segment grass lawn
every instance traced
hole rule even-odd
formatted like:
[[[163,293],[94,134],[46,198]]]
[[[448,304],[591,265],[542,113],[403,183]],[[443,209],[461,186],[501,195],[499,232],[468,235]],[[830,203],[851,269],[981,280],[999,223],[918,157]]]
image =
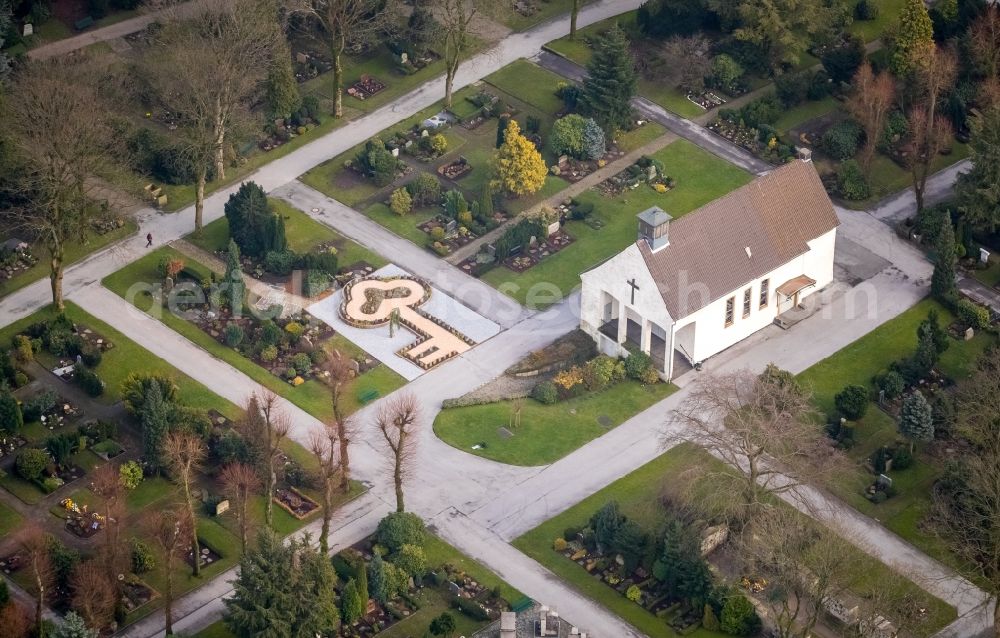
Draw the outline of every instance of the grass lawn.
[[[608,197],[592,189],[578,196],[578,201],[594,203],[596,218],[606,224],[598,230],[581,221],[569,221],[564,229],[577,240],[571,245],[521,274],[517,274],[501,266],[485,274],[482,279],[521,302],[537,306],[555,303],[579,284],[579,274],[620,251],[634,241],[636,236],[636,214],[656,204],[676,218],[709,202],[750,181],[751,175],[685,140],[677,140],[652,156],[663,162],[667,174],[676,179],[676,187],[663,195],[646,186],[616,197]]]
[[[235,638],[234,634],[228,629],[223,620],[218,620],[193,636],[196,638]]]
[[[821,100],[813,101],[807,101],[793,108],[785,110],[773,127],[781,133],[787,134],[789,130],[808,121],[824,115],[838,108],[840,103],[834,97],[827,97]]]
[[[973,271],[973,277],[981,283],[991,288],[993,288],[1000,284],[1000,258],[998,258],[991,252],[987,269],[978,269]]]
[[[384,259],[353,241],[344,237],[325,224],[315,220],[305,213],[284,201],[276,198],[269,198],[269,203],[275,211],[281,215],[285,221],[288,248],[300,254],[308,253],[318,245],[331,242],[337,249],[338,263],[346,266],[362,260],[379,268],[387,263]],[[208,252],[224,251],[228,248],[229,236],[228,219],[222,217],[205,226],[200,232],[193,232],[184,238],[188,241]]]
[[[311,379],[295,388],[243,356],[239,352],[220,343],[193,323],[159,308],[148,294],[130,297],[128,291],[133,284],[158,282],[157,265],[162,257],[178,258],[193,266],[190,259],[169,247],[165,247],[154,251],[104,279],[102,284],[124,298],[141,310],[150,314],[195,344],[239,370],[260,384],[285,397],[302,409],[322,420],[330,418],[332,414],[327,387],[318,380]],[[374,388],[383,396],[402,386],[406,382],[401,377],[386,366],[381,365],[354,380],[344,397],[346,409],[352,412],[361,406],[356,397],[362,389]],[[326,345],[351,357],[361,351],[340,335],[335,335]]]
[[[17,512],[0,501],[0,536],[4,537],[8,537],[12,532],[20,527],[23,517]]]
[[[538,109],[548,114],[553,115],[564,108],[564,102],[555,94],[557,83],[566,81],[561,76],[524,59],[519,59],[485,78],[486,82]]]
[[[439,413],[434,423],[435,434],[447,443],[466,452],[507,464],[528,466],[549,464],[596,438],[674,392],[677,388],[671,384],[661,383],[650,386],[629,380],[601,392],[588,394],[551,405],[544,405],[532,399],[525,399],[518,428],[511,426],[511,401],[503,401],[489,404],[445,409]],[[501,427],[507,427],[515,434],[507,439],[498,432]],[[471,449],[478,444],[482,449]]]
[[[868,43],[881,37],[885,29],[896,21],[906,0],[881,0],[877,3],[879,10],[879,16],[873,21],[863,21],[855,19],[848,29],[851,33],[861,36]],[[853,1],[852,6],[858,3]]]
[[[88,243],[84,244],[72,242],[66,246],[65,266],[71,265],[117,241],[136,232],[138,227],[133,219],[127,218],[124,226],[103,234],[90,234]],[[0,298],[39,280],[48,277],[50,272],[48,258],[49,252],[40,243],[33,246],[38,262],[33,266],[9,279],[0,281]]]
[[[34,505],[38,503],[47,496],[38,486],[17,476],[13,468],[11,468],[11,473],[4,476],[0,476],[0,486],[23,502],[28,505]]]
[[[179,401],[190,407],[205,410],[213,408],[227,415],[235,416],[237,407],[221,399],[205,386],[191,378],[162,359],[154,355],[107,324],[86,312],[71,302],[66,302],[66,315],[75,322],[90,328],[112,342],[115,347],[103,353],[103,358],[96,371],[105,383],[106,391],[98,400],[109,403],[119,402],[121,383],[132,373],[162,374],[173,378],[179,387]],[[9,343],[11,338],[31,324],[53,316],[52,311],[47,308],[0,329],[0,343]]]
[[[622,596],[578,565],[552,550],[553,539],[561,537],[566,527],[585,527],[594,512],[608,501],[616,500],[624,514],[649,530],[656,530],[664,518],[658,499],[661,487],[673,477],[697,464],[718,463],[699,448],[685,444],[676,447],[654,460],[516,539],[513,545],[542,564],[583,593],[623,618],[647,635],[656,638],[676,635],[664,622]],[[919,604],[929,609],[929,624],[936,628],[941,628],[956,617],[955,610],[943,602],[927,594],[908,581],[903,581],[901,585],[902,593],[912,595]],[[887,568],[873,559],[868,559],[869,567],[858,575],[858,587],[862,588],[872,578],[884,576]],[[721,635],[701,629],[691,635],[705,637]]]
[[[872,403],[855,428],[855,445],[847,452],[858,464],[858,474],[844,477],[837,487],[837,494],[861,512],[878,520],[891,530],[939,560],[957,566],[956,561],[933,536],[919,527],[929,509],[931,489],[943,470],[942,462],[919,453],[910,469],[889,472],[898,494],[882,503],[874,504],[864,498],[861,492],[866,486],[861,465],[879,447],[895,443],[899,437],[895,420]],[[936,301],[927,299],[831,356],[798,375],[798,380],[813,391],[816,404],[821,411],[834,409],[834,395],[847,385],[854,384],[870,387],[872,377],[887,368],[888,364],[911,354],[917,346],[917,327],[932,308],[938,311],[942,325],[948,325],[954,317]],[[950,340],[950,348],[942,355],[939,366],[942,372],[953,379],[959,380],[967,377],[981,353],[997,340],[993,335],[980,332],[970,341]]]

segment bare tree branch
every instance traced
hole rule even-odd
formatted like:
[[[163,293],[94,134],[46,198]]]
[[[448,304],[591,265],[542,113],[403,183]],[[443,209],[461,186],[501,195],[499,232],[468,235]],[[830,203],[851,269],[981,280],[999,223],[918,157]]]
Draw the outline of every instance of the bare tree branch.
[[[389,465],[391,470],[396,493],[397,511],[404,512],[403,482],[412,469],[412,462],[416,453],[414,436],[420,426],[420,413],[416,397],[409,393],[401,393],[382,403],[376,417],[376,423],[382,435],[389,453]]]

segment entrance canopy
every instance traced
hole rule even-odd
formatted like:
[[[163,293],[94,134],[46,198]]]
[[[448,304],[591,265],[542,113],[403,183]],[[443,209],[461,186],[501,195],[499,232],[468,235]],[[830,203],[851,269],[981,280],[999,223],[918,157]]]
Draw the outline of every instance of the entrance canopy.
[[[777,289],[777,293],[786,298],[791,298],[798,293],[807,288],[816,285],[816,280],[804,275],[800,275],[781,284]]]

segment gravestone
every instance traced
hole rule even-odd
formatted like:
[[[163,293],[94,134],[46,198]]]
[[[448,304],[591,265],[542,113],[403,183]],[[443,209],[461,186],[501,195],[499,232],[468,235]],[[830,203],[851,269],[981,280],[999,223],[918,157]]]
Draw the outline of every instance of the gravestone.
[[[501,426],[497,431],[499,436],[503,439],[508,439],[513,437],[515,434],[506,427]]]
[[[27,37],[32,36],[34,32],[32,23],[26,23],[23,27],[23,37]]]
[[[892,487],[893,480],[884,474],[880,474],[876,479],[876,485],[885,488]]]
[[[496,249],[494,244],[488,244],[485,250],[486,254],[494,261],[496,257]]]
[[[558,220],[549,225],[547,229],[547,236],[551,236],[559,231],[561,225]]]
[[[980,247],[980,255],[979,262],[984,265],[988,264],[990,253],[987,249]]]
[[[405,51],[400,53],[400,63],[404,65],[408,63],[408,55]]]
[[[449,593],[450,593],[454,596],[460,596],[462,592],[462,588],[453,581],[449,581],[448,584]]]
[[[430,134],[428,129],[423,129],[420,134],[422,138],[426,138],[429,137]]]
[[[655,165],[651,164],[651,165],[647,167],[647,175],[646,177],[647,181],[651,181],[655,179],[658,175],[657,169]]]
[[[446,222],[445,230],[446,234],[453,233],[457,231],[457,221],[453,219]]]
[[[392,147],[391,153],[394,158],[398,158],[399,156],[400,151],[398,147],[394,147],[393,149]]]
[[[533,235],[530,239],[529,242],[529,247],[534,247],[537,245],[538,241],[537,242],[537,237]]]
[[[309,61],[309,56],[305,53],[299,51],[296,55],[296,61],[301,64],[305,64]]]
[[[967,341],[971,340],[974,336],[975,332],[973,328],[972,327],[968,327],[965,332],[964,335],[964,340]]]
[[[230,507],[230,503],[228,499],[220,500],[216,505],[215,512],[215,516],[220,516],[228,511]]]
[[[349,368],[356,374],[360,373],[360,365],[358,361],[354,359],[349,359],[348,364]]]
[[[163,287],[164,291],[169,292],[173,289],[174,285],[174,281],[172,277],[165,277]]]

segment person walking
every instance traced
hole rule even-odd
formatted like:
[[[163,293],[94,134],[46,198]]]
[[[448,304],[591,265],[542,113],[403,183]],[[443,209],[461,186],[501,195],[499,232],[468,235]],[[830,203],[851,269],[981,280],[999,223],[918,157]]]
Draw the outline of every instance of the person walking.
[[[151,233],[147,233],[146,240],[147,238],[147,242],[146,246],[147,248],[152,246],[153,238]]]

